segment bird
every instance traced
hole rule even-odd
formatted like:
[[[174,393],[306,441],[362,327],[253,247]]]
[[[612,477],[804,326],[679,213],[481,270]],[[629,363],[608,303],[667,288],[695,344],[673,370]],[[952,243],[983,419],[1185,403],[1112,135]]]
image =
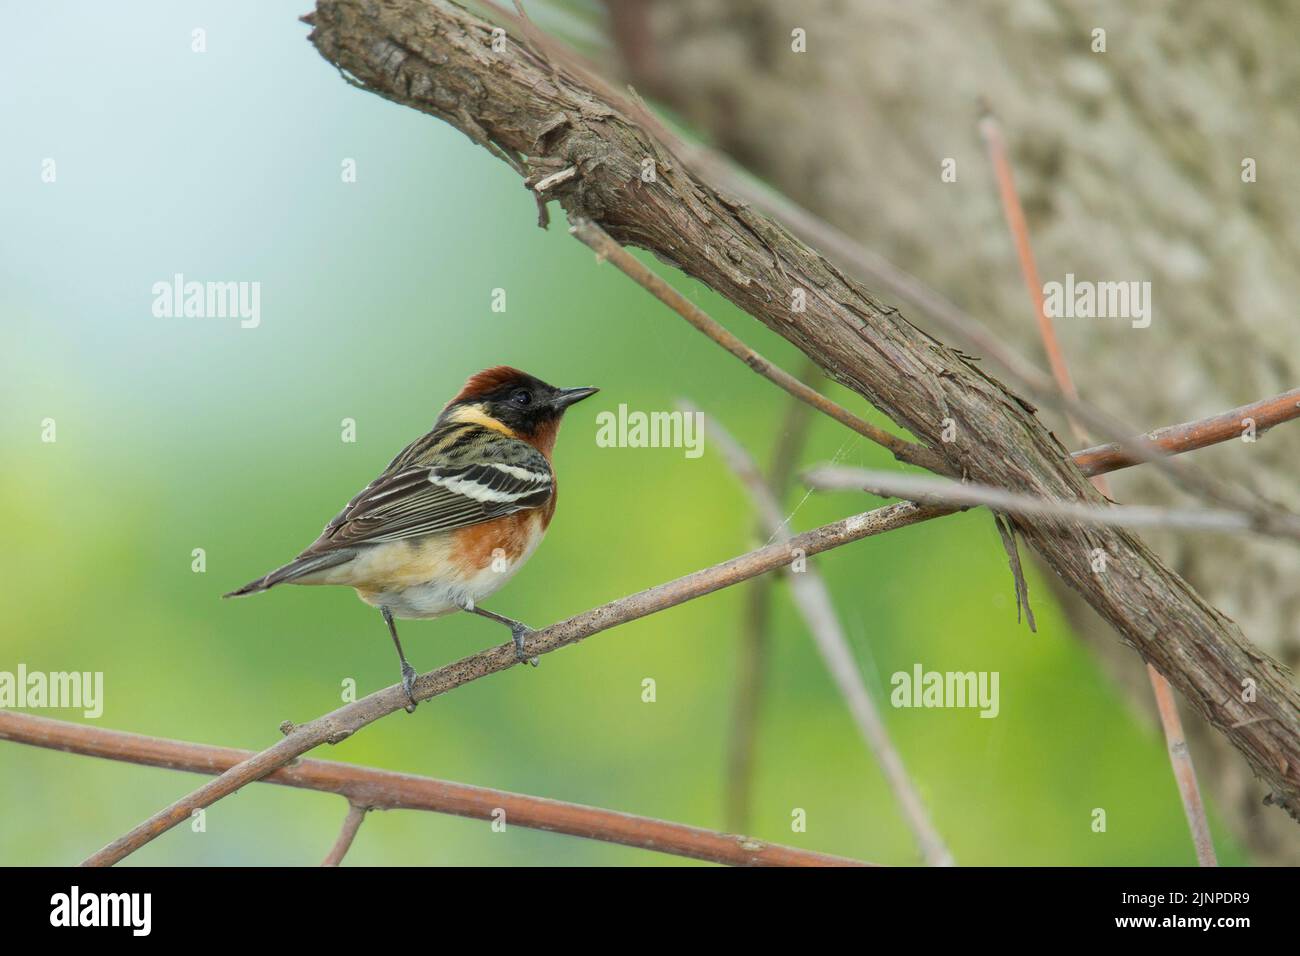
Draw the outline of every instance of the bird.
[[[500,589],[536,551],[556,511],[557,484],[552,457],[560,423],[568,408],[598,392],[594,387],[556,388],[516,368],[503,365],[477,371],[442,409],[430,431],[404,448],[375,479],[353,497],[326,526],[318,538],[290,562],[224,595],[227,599],[265,591],[282,584],[351,586],[363,601],[379,609],[398,653],[408,712],[415,711],[414,672],[403,651],[394,619],[436,618],[463,610],[509,626],[518,660],[528,660],[525,645],[532,630],[523,623],[481,608],[478,603]]]

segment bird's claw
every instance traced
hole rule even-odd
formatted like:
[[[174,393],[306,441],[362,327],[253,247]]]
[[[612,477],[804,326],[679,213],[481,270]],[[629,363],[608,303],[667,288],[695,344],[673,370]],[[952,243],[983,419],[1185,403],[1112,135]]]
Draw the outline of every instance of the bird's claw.
[[[532,629],[522,624],[516,624],[511,627],[511,631],[517,660],[521,662],[526,661],[534,667],[538,666],[538,657],[528,657],[525,652],[525,641],[527,637],[535,633]]]
[[[406,713],[413,713],[416,709],[418,703],[415,699],[414,694],[414,682],[416,675],[415,669],[409,663],[404,661],[401,668],[402,676],[402,686],[408,698],[409,704],[405,707]]]

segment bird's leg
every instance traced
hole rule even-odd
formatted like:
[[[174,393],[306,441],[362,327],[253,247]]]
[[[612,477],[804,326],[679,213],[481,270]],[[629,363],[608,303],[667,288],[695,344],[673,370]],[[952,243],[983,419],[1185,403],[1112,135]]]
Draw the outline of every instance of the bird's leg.
[[[417,704],[413,694],[414,682],[416,673],[405,657],[397,632],[391,611],[386,607],[380,607],[381,613],[387,625],[398,654],[401,666],[402,685],[410,704],[405,708],[408,713],[414,712]]]
[[[527,660],[534,667],[538,666],[538,657],[527,657],[524,649],[526,637],[534,633],[533,629],[523,623],[476,606],[470,600],[461,605],[463,610],[478,615],[505,625],[510,628],[516,652],[516,656],[519,661]]]

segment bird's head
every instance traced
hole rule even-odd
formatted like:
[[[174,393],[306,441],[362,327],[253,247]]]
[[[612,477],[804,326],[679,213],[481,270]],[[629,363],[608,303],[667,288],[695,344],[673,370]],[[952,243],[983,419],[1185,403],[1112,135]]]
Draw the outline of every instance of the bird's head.
[[[556,388],[529,374],[508,366],[496,366],[472,375],[442,413],[444,420],[476,421],[489,427],[502,426],[516,436],[539,445],[548,454],[564,412],[572,405],[596,393],[599,389],[592,387]]]

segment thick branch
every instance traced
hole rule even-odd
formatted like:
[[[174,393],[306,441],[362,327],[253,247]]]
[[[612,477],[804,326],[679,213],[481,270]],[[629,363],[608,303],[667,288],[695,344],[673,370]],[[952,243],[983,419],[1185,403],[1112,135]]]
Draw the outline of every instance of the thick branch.
[[[1029,406],[963,356],[920,331],[789,233],[703,182],[619,107],[529,47],[521,36],[511,36],[503,52],[493,51],[492,25],[443,0],[319,0],[310,38],[322,55],[363,88],[451,123],[534,182],[573,166],[578,173],[551,190],[571,215],[589,217],[619,241],[646,248],[710,286],[796,345],[837,380],[854,390],[976,481],[1041,498],[1102,501]],[[1132,533],[1114,528],[1059,529],[1028,522],[1023,533],[1029,544],[1243,753],[1256,773],[1274,788],[1274,798],[1300,819],[1300,696],[1280,666],[1246,641],[1231,621],[1209,605]],[[799,289],[806,303],[803,312],[791,307]],[[1104,555],[1109,572],[1097,572],[1097,555]],[[955,430],[955,442],[943,442],[946,429]]]
[[[731,865],[864,865],[857,861],[626,813],[430,778],[329,761],[304,759],[282,767],[262,778],[263,782],[345,796],[353,810],[421,810],[487,820],[504,810],[506,825],[537,829]],[[0,739],[67,752],[149,766],[205,774],[223,773],[253,757],[249,751],[139,735],[0,710]],[[360,820],[350,812],[340,837],[354,835]],[[326,863],[342,854],[337,843]]]

